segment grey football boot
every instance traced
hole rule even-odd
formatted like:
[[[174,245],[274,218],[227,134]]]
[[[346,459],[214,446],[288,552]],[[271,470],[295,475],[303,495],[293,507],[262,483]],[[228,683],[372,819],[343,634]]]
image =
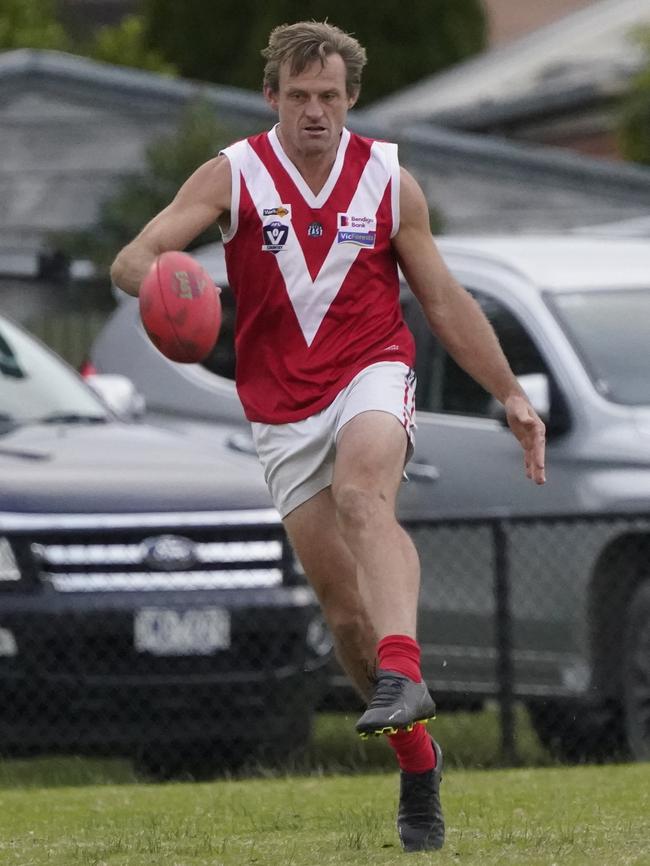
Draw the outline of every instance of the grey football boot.
[[[399,673],[380,669],[377,671],[375,688],[366,710],[356,723],[356,729],[360,736],[365,739],[370,735],[393,734],[402,729],[411,730],[416,722],[424,723],[435,716],[435,704],[424,681],[416,682]]]
[[[442,778],[442,767],[443,761],[442,752],[438,744],[432,740],[437,761],[435,769],[420,773],[411,773],[400,770],[400,796],[397,823],[398,831],[403,850],[409,852],[436,850],[443,847],[445,836],[445,826],[440,797],[440,785]]]

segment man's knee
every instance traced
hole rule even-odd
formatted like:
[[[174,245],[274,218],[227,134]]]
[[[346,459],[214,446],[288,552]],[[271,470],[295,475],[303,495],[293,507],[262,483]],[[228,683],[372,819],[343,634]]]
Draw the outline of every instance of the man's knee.
[[[360,485],[352,483],[343,483],[333,490],[337,519],[340,525],[344,528],[358,531],[372,526],[379,516],[388,509],[387,499],[378,490],[368,489]]]

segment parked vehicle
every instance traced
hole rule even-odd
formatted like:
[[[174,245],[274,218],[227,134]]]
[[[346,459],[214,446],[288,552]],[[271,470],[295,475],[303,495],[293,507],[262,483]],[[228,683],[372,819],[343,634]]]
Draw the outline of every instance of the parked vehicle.
[[[525,479],[519,446],[506,428],[501,407],[460,369],[431,335],[416,300],[405,290],[404,310],[418,345],[418,429],[415,455],[400,497],[400,517],[409,524],[422,560],[420,627],[424,672],[441,705],[472,706],[498,691],[494,582],[495,566],[494,525],[498,521],[507,545],[513,639],[514,693],[527,703],[540,736],[567,757],[604,752],[624,744],[637,758],[650,758],[650,580],[647,567],[650,535],[650,248],[642,240],[547,237],[441,238],[438,245],[455,276],[470,290],[493,324],[512,367],[548,424],[548,482],[540,489]],[[137,304],[125,296],[93,348],[92,359],[99,370],[129,374],[145,395],[150,410],[165,423],[210,437],[213,426],[226,420],[242,426],[241,447],[246,448],[245,424],[233,383],[232,310],[225,290],[226,323],[213,355],[203,366],[175,365],[156,352],[138,323]],[[222,247],[214,244],[197,254],[218,284],[226,285]],[[341,685],[340,675],[332,667],[332,685]]]
[[[262,753],[276,757],[306,744],[321,683],[319,672],[329,651],[317,607],[291,552],[277,512],[273,509],[256,461],[238,452],[231,427],[213,424],[209,443],[181,433],[118,419],[78,374],[11,321],[0,316],[0,753],[13,755],[55,750],[133,755],[140,766],[160,774],[186,771],[205,774]],[[130,400],[128,383],[98,379],[97,389],[121,388]]]

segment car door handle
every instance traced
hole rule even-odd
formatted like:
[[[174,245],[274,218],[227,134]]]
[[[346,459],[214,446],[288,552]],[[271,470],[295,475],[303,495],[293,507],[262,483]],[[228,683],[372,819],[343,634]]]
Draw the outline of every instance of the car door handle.
[[[418,481],[423,481],[431,483],[436,481],[440,478],[440,473],[437,467],[431,464],[426,463],[410,462],[405,469],[406,474],[408,478]]]

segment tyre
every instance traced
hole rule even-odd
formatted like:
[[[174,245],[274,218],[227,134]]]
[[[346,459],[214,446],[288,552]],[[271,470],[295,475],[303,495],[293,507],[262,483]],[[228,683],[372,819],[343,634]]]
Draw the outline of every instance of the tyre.
[[[242,752],[237,748],[229,748],[230,744],[218,744],[211,741],[199,741],[190,743],[155,743],[140,747],[133,756],[133,763],[135,774],[147,781],[168,781],[173,780],[204,781],[238,771],[245,758]]]
[[[631,598],[626,613],[624,634],[622,679],[625,732],[631,756],[637,760],[650,760],[650,581],[646,581],[636,588]]]
[[[230,739],[226,741],[207,740],[177,743],[153,743],[138,748],[133,756],[134,773],[147,780],[156,781],[183,780],[204,781],[238,772],[254,772],[261,767],[292,767],[301,759],[311,739],[312,721],[310,713],[305,713],[298,723],[287,724],[286,732],[279,736],[275,731],[273,737],[265,736],[263,731],[247,731],[246,739]]]
[[[599,707],[587,706],[579,703],[555,700],[529,701],[528,706],[529,714],[533,727],[542,743],[557,760],[569,763],[603,762],[624,757],[627,753],[623,716],[620,705],[614,702]]]

